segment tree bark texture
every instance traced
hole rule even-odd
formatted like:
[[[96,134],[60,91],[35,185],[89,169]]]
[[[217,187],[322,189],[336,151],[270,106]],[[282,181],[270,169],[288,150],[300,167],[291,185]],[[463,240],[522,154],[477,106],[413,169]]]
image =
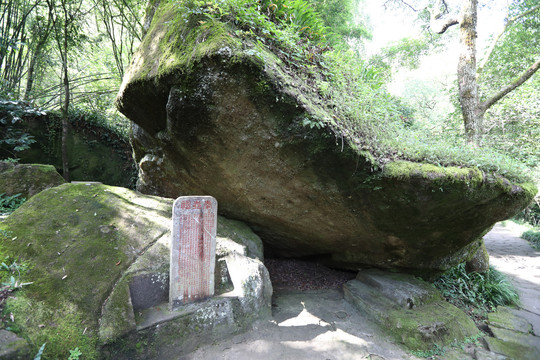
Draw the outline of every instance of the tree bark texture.
[[[460,17],[460,28],[459,32],[460,44],[460,55],[458,63],[458,82],[460,103],[464,120],[465,133],[468,143],[479,143],[481,138],[482,128],[482,121],[483,115],[480,109],[477,81],[476,80],[476,40],[477,34],[476,30],[477,20],[477,0],[462,0],[462,5]]]
[[[70,87],[68,73],[68,21],[66,20],[64,22],[63,54],[63,81],[65,97],[64,98],[62,124],[62,155],[63,175],[64,179],[68,182],[70,181],[69,166],[68,153],[67,149],[68,131],[68,122],[70,98]],[[67,17],[67,12],[64,6],[65,20]]]

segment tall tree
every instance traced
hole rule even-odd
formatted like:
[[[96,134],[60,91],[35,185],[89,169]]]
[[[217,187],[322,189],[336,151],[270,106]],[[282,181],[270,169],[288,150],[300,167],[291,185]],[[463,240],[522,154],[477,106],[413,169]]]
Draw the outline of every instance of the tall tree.
[[[26,74],[26,84],[23,99],[25,100],[29,100],[33,91],[36,74],[36,70],[41,60],[46,46],[49,41],[53,23],[52,20],[52,9],[48,6],[45,15],[36,14],[31,29],[31,40],[28,46],[30,57]]]
[[[16,94],[20,92],[21,81],[23,77],[28,58],[27,43],[29,39],[29,28],[35,8],[39,5],[40,0],[8,0],[2,2],[0,8],[0,80],[2,83],[2,87],[5,92],[12,92]]]
[[[63,100],[61,109],[62,113],[62,156],[63,176],[66,181],[70,180],[68,155],[67,148],[67,143],[69,127],[68,121],[71,93],[69,67],[70,52],[78,40],[81,27],[80,23],[86,14],[83,10],[83,0],[59,0],[56,2],[53,0],[47,0],[49,8],[52,14],[53,32],[61,62],[61,77],[63,92]]]
[[[416,11],[423,7],[430,13],[430,28],[434,33],[442,34],[455,25],[459,25],[460,52],[457,72],[460,104],[463,117],[466,138],[469,143],[480,144],[484,130],[484,115],[488,109],[528,80],[540,69],[540,56],[530,63],[518,74],[506,84],[502,85],[499,89],[489,96],[481,97],[479,93],[479,74],[489,60],[491,52],[489,51],[481,64],[477,68],[477,46],[476,42],[477,34],[478,0],[460,0],[460,12],[452,11],[447,0],[440,0],[430,1],[427,7],[424,2],[401,0],[395,0],[399,3]],[[511,4],[514,6],[527,3],[528,8],[508,19],[502,33],[494,38],[493,49],[497,46],[498,42],[508,30],[520,20],[533,16],[537,16],[540,11],[540,4],[530,4],[525,0],[516,0]]]
[[[471,143],[479,144],[483,133],[483,122],[486,111],[505,96],[521,85],[535,74],[540,67],[540,57],[514,80],[489,97],[482,101],[479,96],[477,77],[476,49],[478,0],[461,0],[461,12],[458,17],[446,17],[442,16],[447,10],[446,0],[438,0],[431,12],[433,27],[439,33],[444,33],[450,26],[459,25],[460,49],[460,54],[457,73],[458,77],[459,95],[467,140]],[[531,14],[540,11],[540,4],[517,16],[507,22],[505,30],[517,20]],[[485,61],[490,60],[488,55]]]

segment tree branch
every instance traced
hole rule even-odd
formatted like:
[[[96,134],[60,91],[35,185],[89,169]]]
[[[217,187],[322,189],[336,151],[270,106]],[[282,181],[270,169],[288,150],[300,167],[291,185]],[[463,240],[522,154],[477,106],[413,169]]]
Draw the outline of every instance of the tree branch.
[[[406,7],[410,8],[412,11],[417,12],[419,11],[416,9],[410,4],[403,0],[396,1],[392,0],[387,0],[383,5],[384,8],[387,9],[388,4],[396,2],[405,6]]]
[[[430,12],[430,26],[433,31],[438,34],[441,34],[447,31],[451,26],[459,24],[459,19],[452,17],[446,19],[442,19],[443,15],[448,13],[448,7],[445,0],[438,0],[434,5],[433,9]]]
[[[490,46],[484,55],[481,63],[476,70],[478,75],[482,72],[486,65],[498,42],[507,29],[514,24],[514,22],[540,9],[540,4],[530,9],[507,20],[506,24],[497,36],[495,37]]]
[[[515,81],[509,85],[500,90],[499,92],[489,99],[481,103],[480,106],[482,113],[483,113],[501,99],[509,93],[521,85],[535,74],[539,70],[540,66],[540,58]]]

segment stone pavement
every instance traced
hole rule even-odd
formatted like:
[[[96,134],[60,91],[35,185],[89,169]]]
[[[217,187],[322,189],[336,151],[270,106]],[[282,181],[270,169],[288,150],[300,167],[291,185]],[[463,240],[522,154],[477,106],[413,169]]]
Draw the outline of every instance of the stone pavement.
[[[540,336],[540,252],[531,247],[529,243],[520,237],[527,228],[516,224],[512,222],[498,223],[485,237],[485,244],[490,256],[490,264],[500,271],[508,275],[520,295],[521,303],[518,313],[529,322],[533,325],[533,331],[536,336]]]

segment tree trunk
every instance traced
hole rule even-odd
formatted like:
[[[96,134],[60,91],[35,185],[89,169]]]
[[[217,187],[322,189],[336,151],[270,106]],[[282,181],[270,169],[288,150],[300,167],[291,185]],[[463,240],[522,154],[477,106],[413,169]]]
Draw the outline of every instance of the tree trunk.
[[[459,35],[460,39],[460,54],[457,73],[458,77],[459,97],[463,115],[466,138],[469,143],[479,144],[481,139],[482,131],[483,113],[480,108],[476,75],[476,40],[477,34],[476,30],[477,20],[477,0],[462,0],[462,3]]]
[[[52,15],[50,10],[47,24],[45,30],[40,31],[40,34],[38,34],[38,40],[37,44],[34,49],[31,56],[30,61],[27,72],[27,77],[24,96],[23,99],[28,100],[32,92],[35,78],[35,70],[38,60],[41,56],[42,52],[46,45],[48,40],[51,29],[51,19]]]
[[[64,179],[68,182],[70,181],[69,166],[67,146],[68,132],[68,115],[70,100],[70,90],[68,74],[68,28],[67,21],[65,21],[64,25],[63,60],[63,74],[64,96],[65,94],[62,115],[62,155],[63,175]]]

